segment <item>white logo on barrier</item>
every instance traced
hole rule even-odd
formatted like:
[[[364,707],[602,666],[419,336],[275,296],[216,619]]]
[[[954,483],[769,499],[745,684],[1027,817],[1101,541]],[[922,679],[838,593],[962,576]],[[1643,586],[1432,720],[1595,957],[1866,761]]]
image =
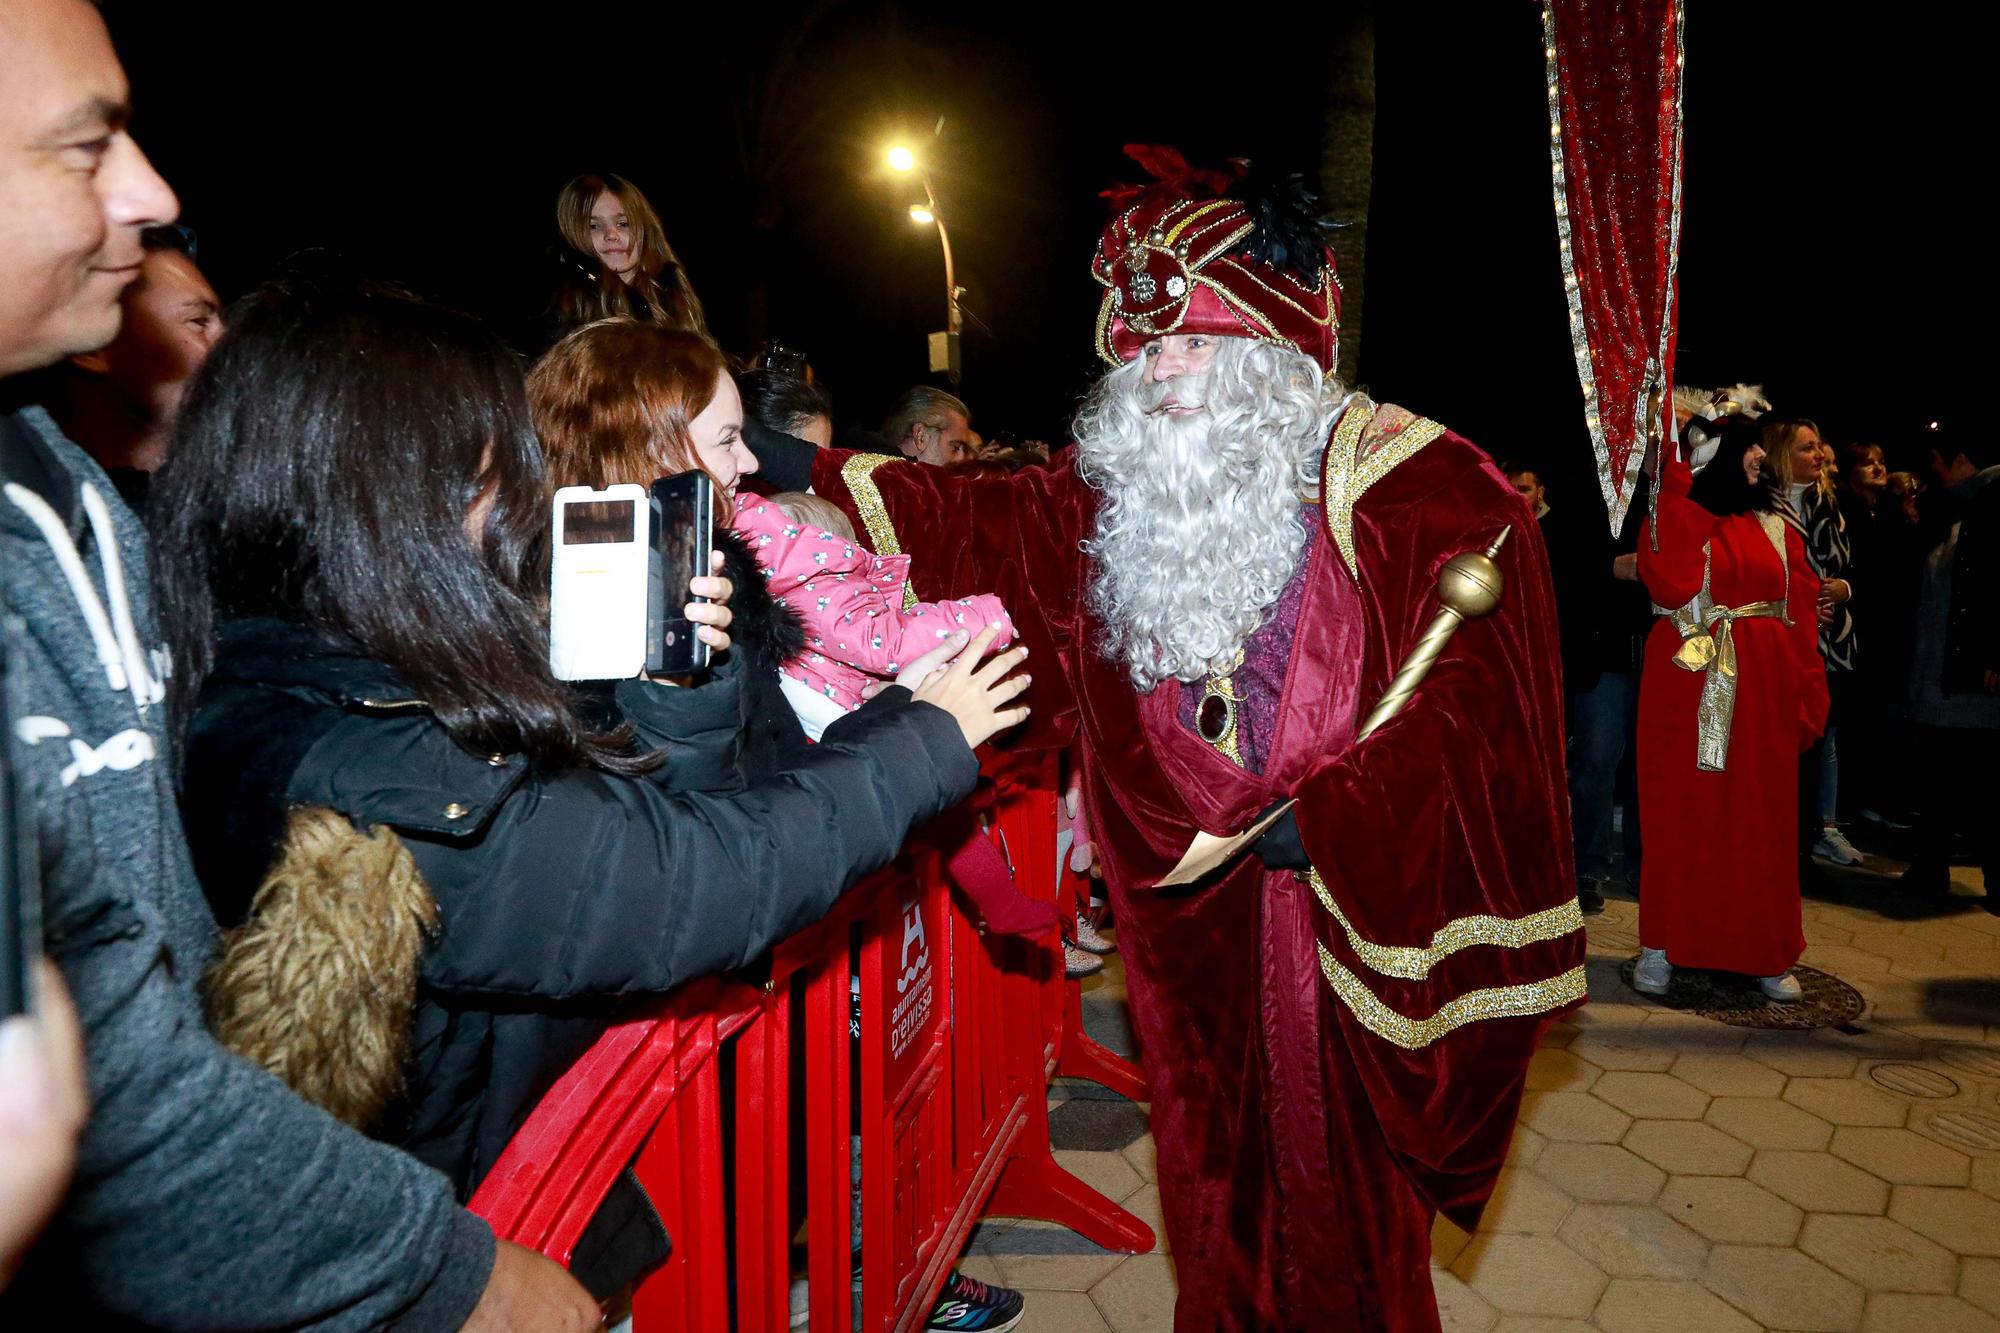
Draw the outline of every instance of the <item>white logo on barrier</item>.
[[[891,1059],[900,1058],[926,1025],[933,1010],[932,970],[921,903],[904,907],[903,939],[897,988],[899,998],[892,1009],[890,1037]]]
[[[151,735],[140,729],[128,729],[115,734],[95,748],[73,736],[68,724],[56,718],[44,716],[25,716],[17,724],[17,735],[27,745],[37,745],[47,740],[68,738],[72,761],[61,771],[60,784],[67,788],[83,777],[93,776],[105,770],[129,771],[154,758],[156,751]]]
[[[901,964],[902,972],[897,985],[898,995],[903,994],[930,965],[920,905],[912,905],[905,908]],[[913,948],[918,952],[913,963],[911,956]]]

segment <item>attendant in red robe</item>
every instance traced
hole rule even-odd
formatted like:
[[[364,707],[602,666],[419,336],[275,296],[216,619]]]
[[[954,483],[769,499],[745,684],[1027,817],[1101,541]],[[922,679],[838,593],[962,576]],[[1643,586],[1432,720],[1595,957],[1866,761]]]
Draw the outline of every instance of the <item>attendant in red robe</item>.
[[[1718,426],[1718,450],[1697,479],[1682,462],[1668,465],[1659,493],[1657,550],[1648,530],[1639,542],[1639,570],[1660,614],[1647,643],[1640,698],[1638,766],[1642,824],[1664,833],[1681,854],[1647,856],[1642,872],[1641,957],[1633,981],[1645,993],[1665,994],[1675,966],[1722,970],[1758,978],[1765,995],[1784,1003],[1801,997],[1791,970],[1804,948],[1795,840],[1797,757],[1823,731],[1829,703],[1816,617],[1819,587],[1797,534],[1776,514],[1774,494],[1760,477],[1763,454],[1754,422],[1733,416]]]
[[[1506,1155],[1528,1060],[1548,1018],[1583,999],[1583,940],[1568,847],[1555,615],[1544,553],[1525,505],[1478,449],[1436,423],[1348,392],[1331,377],[1337,332],[1332,260],[1312,222],[1180,180],[1123,199],[1092,268],[1105,293],[1097,346],[1112,367],[1085,403],[1073,451],[1009,478],[967,478],[881,456],[757,445],[774,482],[813,487],[855,514],[882,553],[909,552],[923,597],[998,591],[1038,661],[1033,745],[1061,745],[1080,733],[1085,802],[1115,909],[1151,1104],[1165,1224],[1181,1275],[1178,1330],[1437,1329],[1428,1237],[1436,1211],[1472,1228]],[[1461,628],[1407,710],[1358,745],[1354,733],[1432,617],[1439,567],[1511,526],[1500,612]],[[1228,840],[1287,797],[1297,808],[1257,844],[1191,886],[1160,888],[1200,834]]]

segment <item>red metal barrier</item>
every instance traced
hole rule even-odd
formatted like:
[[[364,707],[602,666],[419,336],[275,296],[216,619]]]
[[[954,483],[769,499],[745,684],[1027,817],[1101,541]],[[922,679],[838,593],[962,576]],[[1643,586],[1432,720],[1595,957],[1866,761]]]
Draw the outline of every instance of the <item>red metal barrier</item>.
[[[977,1220],[988,1211],[1055,1220],[1110,1248],[1143,1252],[1155,1242],[1146,1224],[1056,1165],[1050,1149],[1046,1086],[1054,1074],[1088,1077],[1136,1100],[1147,1094],[1139,1071],[1083,1034],[1078,986],[1064,981],[1060,944],[985,938],[945,883],[940,856],[920,848],[843,898],[829,917],[778,947],[763,986],[716,978],[679,990],[646,1015],[611,1028],[541,1102],[471,1200],[499,1235],[565,1261],[617,1173],[631,1163],[673,1238],[673,1256],[633,1294],[635,1330],[784,1330],[791,1282],[803,1268],[814,1333],[918,1329]],[[1022,889],[1073,914],[1076,886],[1058,875],[1053,758],[1037,757],[998,768],[1003,795],[992,821]],[[861,1142],[860,1318],[855,1320],[850,1150]],[[794,1261],[793,1153],[803,1156],[804,1259]],[[850,1033],[850,988],[858,977],[859,1039]]]

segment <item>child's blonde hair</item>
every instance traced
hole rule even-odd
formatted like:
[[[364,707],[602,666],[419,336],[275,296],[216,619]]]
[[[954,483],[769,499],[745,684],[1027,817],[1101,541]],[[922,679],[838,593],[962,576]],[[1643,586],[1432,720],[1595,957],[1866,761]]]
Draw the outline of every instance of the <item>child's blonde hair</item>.
[[[769,496],[771,502],[793,521],[812,525],[841,536],[849,541],[857,541],[853,526],[844,512],[825,498],[805,492],[786,492]]]

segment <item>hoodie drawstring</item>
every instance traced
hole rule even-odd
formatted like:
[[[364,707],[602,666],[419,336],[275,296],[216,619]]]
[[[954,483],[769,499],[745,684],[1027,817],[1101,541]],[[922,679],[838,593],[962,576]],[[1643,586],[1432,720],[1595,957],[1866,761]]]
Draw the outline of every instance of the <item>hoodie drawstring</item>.
[[[41,495],[13,482],[3,488],[8,499],[33,522],[51,550],[90,631],[97,656],[113,691],[130,691],[140,711],[164,698],[164,685],[152,677],[133,621],[111,514],[94,486],[86,482],[81,487],[83,504],[99,548],[100,561],[117,620],[116,631],[62,519]]]

